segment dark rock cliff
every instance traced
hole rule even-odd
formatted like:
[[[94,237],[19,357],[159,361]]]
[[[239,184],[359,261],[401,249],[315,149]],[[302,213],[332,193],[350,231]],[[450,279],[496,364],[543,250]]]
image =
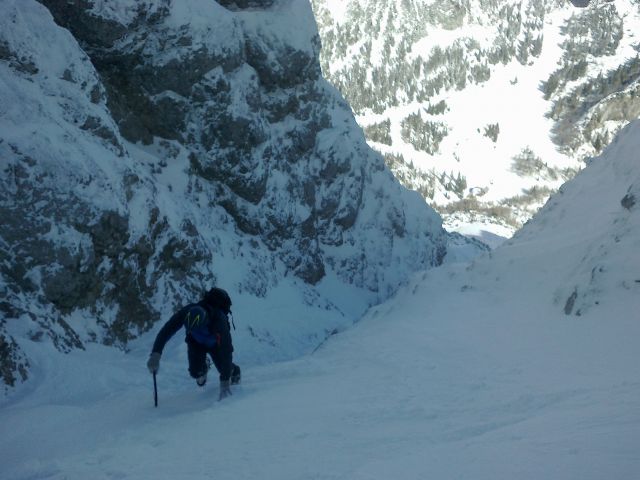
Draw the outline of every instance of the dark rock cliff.
[[[179,304],[191,300],[212,284],[221,283],[243,305],[273,306],[278,300],[270,292],[285,285],[297,293],[275,325],[269,315],[261,315],[236,336],[245,349],[255,348],[261,358],[289,356],[322,339],[324,332],[353,319],[346,305],[364,306],[387,298],[415,270],[439,264],[445,252],[445,236],[438,217],[419,197],[399,186],[380,157],[368,148],[346,102],[321,76],[318,60],[319,39],[308,2],[268,1],[113,1],[11,0],[3,2],[0,35],[1,160],[0,211],[2,218],[0,250],[0,376],[9,386],[26,378],[30,364],[20,344],[48,340],[63,352],[95,341],[125,347]],[[301,339],[293,347],[268,340],[284,332]],[[320,319],[310,326],[298,315],[302,308]]]

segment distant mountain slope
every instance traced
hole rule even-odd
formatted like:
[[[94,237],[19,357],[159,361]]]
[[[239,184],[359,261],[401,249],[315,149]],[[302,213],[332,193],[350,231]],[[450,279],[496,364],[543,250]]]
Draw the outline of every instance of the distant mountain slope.
[[[528,0],[517,2],[498,0],[437,1],[431,0],[395,0],[384,3],[370,0],[312,0],[323,45],[321,56],[323,71],[350,102],[370,144],[383,153],[390,168],[403,183],[417,190],[442,214],[449,229],[475,220],[488,224],[497,233],[513,232],[541,207],[551,193],[583,167],[585,158],[600,153],[619,129],[640,114],[640,2],[634,0],[594,1],[586,8],[576,8],[567,1]]]
[[[197,299],[203,289],[218,284],[231,292],[236,313],[244,322],[235,336],[258,359],[286,358],[312,348],[334,329],[350,324],[370,304],[385,300],[413,271],[439,264],[445,253],[446,238],[439,216],[416,194],[403,188],[367,144],[343,98],[320,76],[317,29],[309,3],[302,1],[108,1],[0,0],[0,12],[0,236],[0,377],[9,386],[27,378],[29,363],[20,344],[50,340],[61,351],[82,347],[88,342],[103,342],[125,348],[130,340],[151,329],[179,304]]]

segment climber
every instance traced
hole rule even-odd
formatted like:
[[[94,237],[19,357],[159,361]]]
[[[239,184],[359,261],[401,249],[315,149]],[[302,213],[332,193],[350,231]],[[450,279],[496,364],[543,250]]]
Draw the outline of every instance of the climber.
[[[202,387],[206,384],[208,367],[206,357],[208,353],[219,374],[220,386],[219,401],[232,394],[230,385],[239,384],[241,376],[240,368],[232,362],[233,347],[228,316],[231,312],[231,300],[227,292],[220,288],[213,288],[205,293],[201,301],[184,306],[173,315],[160,330],[156,337],[147,365],[149,371],[153,374],[158,373],[160,360],[165,344],[183,327],[185,328],[188,353],[189,374],[196,380],[197,385]]]

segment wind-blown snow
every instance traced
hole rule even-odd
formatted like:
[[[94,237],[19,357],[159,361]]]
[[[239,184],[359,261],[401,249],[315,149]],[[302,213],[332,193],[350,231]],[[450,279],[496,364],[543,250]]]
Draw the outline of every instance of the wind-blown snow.
[[[101,479],[250,478],[273,479],[455,479],[631,479],[640,476],[640,405],[640,372],[637,367],[640,337],[640,267],[639,174],[640,122],[633,122],[607,151],[553,197],[546,207],[513,239],[470,265],[453,263],[418,275],[390,301],[371,310],[355,327],[331,338],[313,354],[292,362],[260,366],[244,364],[242,346],[238,346],[238,360],[244,367],[244,380],[232,397],[218,404],[215,378],[201,391],[186,374],[185,346],[181,339],[173,339],[158,376],[159,408],[153,409],[151,380],[144,365],[153,336],[141,338],[127,355],[100,347],[62,357],[33,341],[27,348],[38,377],[5,400],[0,411],[0,461],[5,479]],[[636,204],[620,202],[627,195],[635,197]],[[568,300],[572,291],[578,292],[570,309]]]

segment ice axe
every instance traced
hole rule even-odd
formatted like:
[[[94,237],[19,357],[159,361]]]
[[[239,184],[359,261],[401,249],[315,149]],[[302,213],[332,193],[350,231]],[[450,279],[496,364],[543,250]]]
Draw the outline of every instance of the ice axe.
[[[153,372],[153,376],[154,392],[154,404],[157,409],[158,406],[158,394],[157,389],[156,372]]]

